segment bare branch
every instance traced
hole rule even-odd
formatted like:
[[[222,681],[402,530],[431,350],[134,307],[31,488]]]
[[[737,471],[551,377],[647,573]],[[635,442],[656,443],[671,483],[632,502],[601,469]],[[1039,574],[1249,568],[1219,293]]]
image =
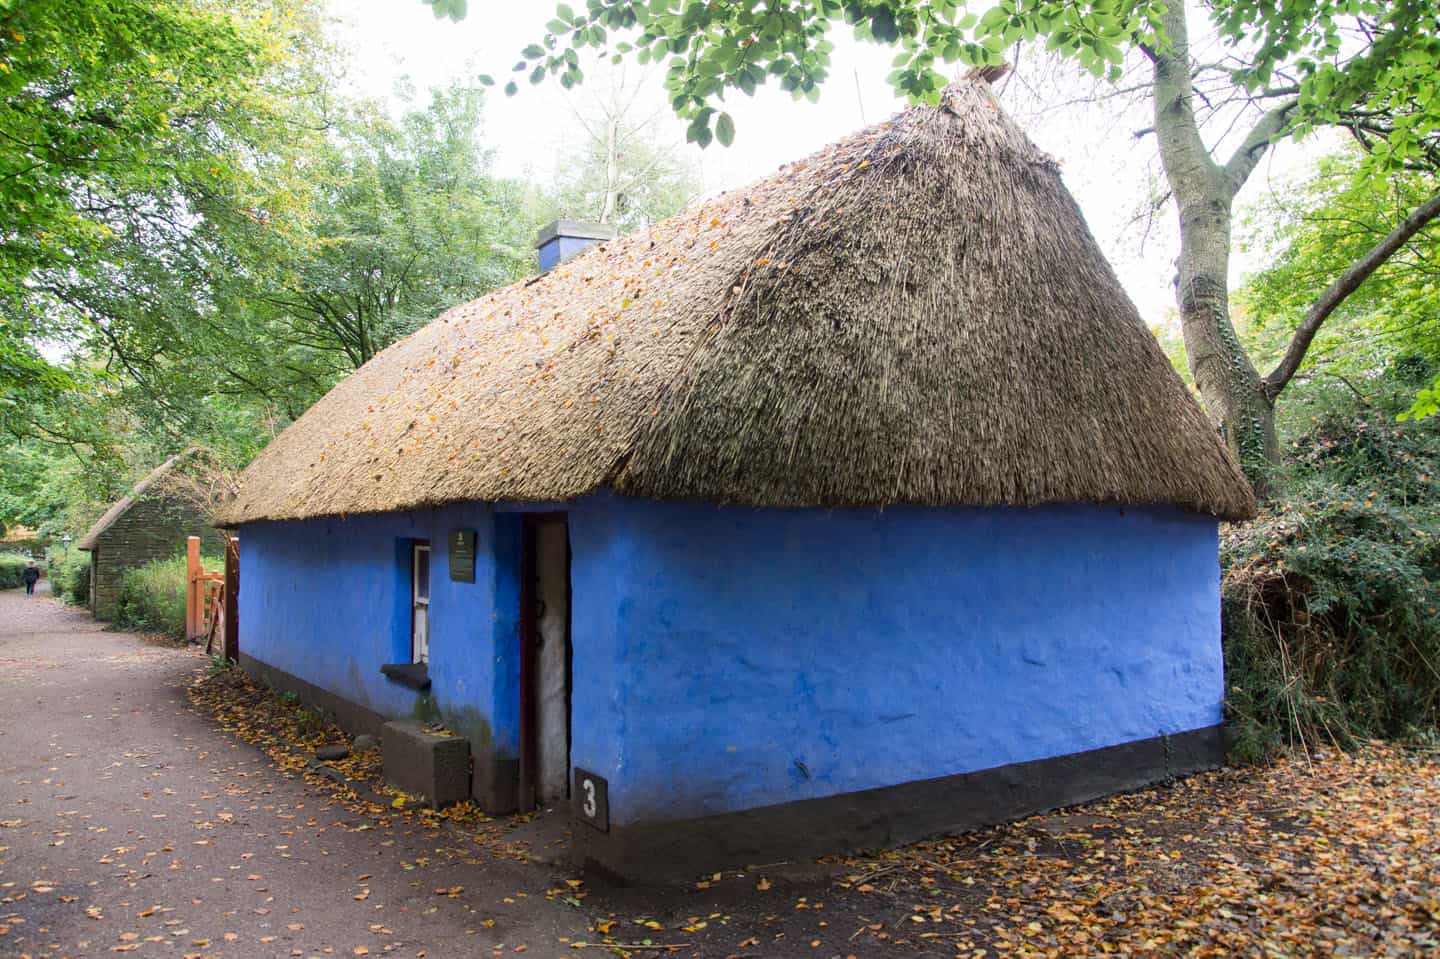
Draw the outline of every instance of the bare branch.
[[[1280,138],[1293,113],[1299,104],[1298,98],[1291,98],[1267,111],[1255,125],[1224,167],[1224,173],[1230,185],[1232,196],[1238,192],[1258,164],[1261,158],[1273,143]]]

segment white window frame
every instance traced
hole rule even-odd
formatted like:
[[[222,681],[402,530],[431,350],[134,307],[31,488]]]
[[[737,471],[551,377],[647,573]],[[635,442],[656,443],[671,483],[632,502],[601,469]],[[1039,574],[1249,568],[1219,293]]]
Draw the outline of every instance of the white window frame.
[[[411,592],[412,627],[411,632],[411,662],[416,663],[428,663],[428,653],[430,629],[430,591],[433,580],[432,571],[433,554],[429,543],[418,541],[412,544],[411,561],[412,565]],[[426,560],[424,567],[426,572],[425,595],[420,596],[420,573],[421,565],[418,558],[423,551]],[[424,612],[423,640],[420,635],[418,611],[423,608]]]

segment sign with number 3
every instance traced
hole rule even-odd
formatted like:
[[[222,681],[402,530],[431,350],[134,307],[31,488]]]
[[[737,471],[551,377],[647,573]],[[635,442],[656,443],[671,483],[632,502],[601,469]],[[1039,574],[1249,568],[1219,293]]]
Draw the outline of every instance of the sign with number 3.
[[[608,803],[608,782],[604,778],[577,767],[573,770],[574,784],[572,795],[577,817],[602,832],[609,832]]]

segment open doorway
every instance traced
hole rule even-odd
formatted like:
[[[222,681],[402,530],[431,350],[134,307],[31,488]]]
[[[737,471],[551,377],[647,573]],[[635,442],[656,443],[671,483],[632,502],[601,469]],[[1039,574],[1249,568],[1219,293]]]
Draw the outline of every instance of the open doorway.
[[[521,602],[522,641],[521,660],[521,723],[522,741],[521,808],[532,808],[566,800],[569,793],[571,715],[570,556],[567,520],[565,514],[537,514],[525,516],[522,552]]]

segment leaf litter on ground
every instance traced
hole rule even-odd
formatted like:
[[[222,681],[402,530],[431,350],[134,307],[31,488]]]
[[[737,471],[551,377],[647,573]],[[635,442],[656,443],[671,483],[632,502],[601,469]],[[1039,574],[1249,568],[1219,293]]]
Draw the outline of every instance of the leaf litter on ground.
[[[685,942],[636,942],[610,917],[589,925],[602,942],[569,941],[570,950],[605,949],[623,955],[673,951],[699,956],[743,955],[763,946],[821,955],[927,954],[977,957],[1051,957],[1148,954],[1211,957],[1236,955],[1373,956],[1440,955],[1440,755],[1372,742],[1355,755],[1334,751],[1217,771],[987,829],[860,857],[828,858],[829,880],[802,883],[790,908],[774,907],[787,884],[756,871],[740,886],[726,886],[718,873],[705,876],[663,909],[630,926],[647,932],[672,923],[687,933]],[[231,669],[193,685],[190,698],[226,728],[264,749],[283,767],[302,772],[315,746],[341,740],[341,730]],[[467,804],[445,814],[502,855],[525,856],[503,842],[485,814]],[[370,816],[404,816],[439,822],[433,811],[396,810],[364,799],[341,784],[314,777]],[[379,783],[380,751],[371,750],[334,763],[349,780]],[[724,921],[703,922],[695,899],[727,895]],[[553,902],[578,891],[556,886]]]

